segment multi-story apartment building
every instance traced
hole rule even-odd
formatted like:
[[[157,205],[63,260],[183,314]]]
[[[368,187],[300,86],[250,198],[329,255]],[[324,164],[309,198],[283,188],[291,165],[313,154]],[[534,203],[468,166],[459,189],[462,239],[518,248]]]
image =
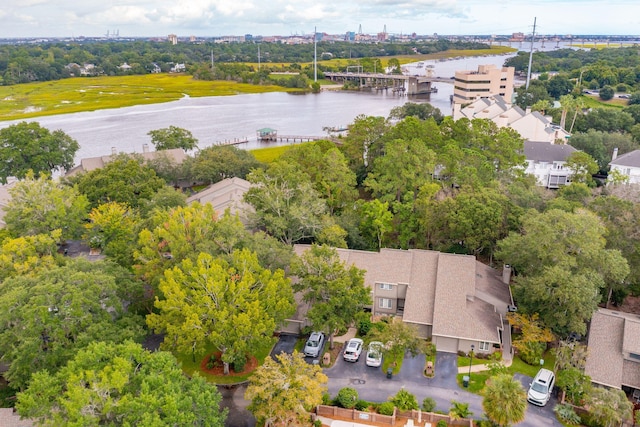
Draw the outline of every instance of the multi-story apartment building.
[[[490,64],[488,65],[479,65],[477,71],[456,71],[453,100],[455,103],[464,104],[469,103],[477,99],[497,95],[502,96],[507,102],[511,102],[513,95],[515,67],[504,67],[499,69],[494,65]]]

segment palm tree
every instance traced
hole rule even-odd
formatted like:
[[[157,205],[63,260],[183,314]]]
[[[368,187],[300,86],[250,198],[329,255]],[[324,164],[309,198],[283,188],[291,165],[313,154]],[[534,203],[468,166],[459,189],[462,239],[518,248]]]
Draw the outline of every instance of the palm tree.
[[[483,408],[489,420],[500,426],[507,426],[524,420],[527,406],[526,393],[518,381],[508,374],[500,374],[490,379],[484,389]]]

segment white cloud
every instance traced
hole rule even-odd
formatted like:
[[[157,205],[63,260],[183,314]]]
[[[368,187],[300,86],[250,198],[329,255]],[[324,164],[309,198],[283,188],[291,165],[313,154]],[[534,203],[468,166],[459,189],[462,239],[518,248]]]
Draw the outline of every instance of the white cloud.
[[[513,32],[530,32],[533,19],[537,15],[540,32],[551,34],[631,34],[640,32],[640,7],[635,0],[613,0],[604,5],[600,0],[532,0],[526,3],[513,0],[501,0],[490,2],[474,0],[307,0],[85,0],[76,2],[68,0],[30,0],[6,1],[0,11],[0,37],[37,36],[101,35],[108,29],[119,29],[122,36],[150,36],[170,33],[209,36],[252,33],[266,35],[311,32],[315,26],[320,31],[331,33],[356,32],[361,24],[364,32],[372,33],[381,31],[385,24],[389,32],[428,34],[435,32],[442,34],[509,34]]]

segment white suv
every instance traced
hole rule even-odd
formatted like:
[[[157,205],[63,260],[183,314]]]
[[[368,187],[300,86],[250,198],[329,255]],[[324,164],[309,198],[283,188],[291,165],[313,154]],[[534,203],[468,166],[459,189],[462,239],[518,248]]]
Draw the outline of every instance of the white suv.
[[[321,332],[312,332],[309,338],[306,343],[303,351],[305,356],[312,357],[318,357],[322,350],[324,344],[325,338],[324,334]]]
[[[349,340],[347,344],[343,353],[343,357],[345,361],[356,362],[358,361],[363,347],[363,340],[358,338],[354,338]]]
[[[545,406],[549,400],[554,387],[555,377],[554,372],[543,368],[539,370],[530,386],[527,397],[527,400],[531,403],[538,406]]]

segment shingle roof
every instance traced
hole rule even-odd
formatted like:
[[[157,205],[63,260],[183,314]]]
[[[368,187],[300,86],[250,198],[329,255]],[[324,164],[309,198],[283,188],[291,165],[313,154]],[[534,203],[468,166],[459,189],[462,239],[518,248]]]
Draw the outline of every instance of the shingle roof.
[[[72,176],[80,173],[102,168],[116,157],[117,153],[113,155],[109,155],[89,158],[80,159],[80,164],[69,170],[66,174],[66,176]],[[180,148],[175,149],[171,149],[158,151],[144,151],[141,153],[131,153],[133,154],[141,156],[145,162],[166,156],[169,159],[176,164],[180,164],[188,157],[184,150]]]
[[[34,425],[32,421],[27,419],[22,419],[18,414],[14,412],[13,408],[0,408],[0,426],[5,427],[30,427]]]
[[[640,389],[640,362],[625,359],[625,354],[631,352],[640,355],[640,319],[637,315],[604,309],[600,309],[593,315],[590,326],[588,344],[589,350],[585,367],[585,374],[589,375],[593,382],[615,388],[620,388],[624,385]]]
[[[524,153],[527,160],[539,161],[542,162],[565,161],[573,153],[577,151],[574,147],[566,144],[553,144],[546,142],[542,142],[524,141]]]
[[[619,156],[614,160],[609,163],[611,165],[615,165],[631,167],[640,167],[640,150],[635,150],[628,153]]]
[[[502,325],[502,320],[493,303],[497,303],[505,309],[510,302],[508,287],[493,283],[484,283],[499,280],[498,275],[488,267],[484,268],[473,256],[457,255],[425,250],[407,250],[383,249],[379,252],[374,252],[344,249],[337,249],[340,258],[348,265],[353,265],[365,271],[365,285],[372,287],[378,282],[408,284],[403,316],[404,321],[414,323],[432,325],[432,334],[492,342],[500,342],[498,330]],[[295,252],[299,255],[310,247],[306,245],[294,245]],[[476,289],[476,281],[479,271],[485,275],[483,283]],[[484,295],[477,296],[477,290]]]
[[[232,215],[238,214],[241,216],[245,216],[247,212],[252,211],[252,207],[243,200],[244,194],[253,186],[250,182],[238,177],[233,177],[222,180],[191,196],[186,199],[188,204],[197,201],[202,204],[209,203],[213,206],[214,210],[220,214],[229,208]]]

